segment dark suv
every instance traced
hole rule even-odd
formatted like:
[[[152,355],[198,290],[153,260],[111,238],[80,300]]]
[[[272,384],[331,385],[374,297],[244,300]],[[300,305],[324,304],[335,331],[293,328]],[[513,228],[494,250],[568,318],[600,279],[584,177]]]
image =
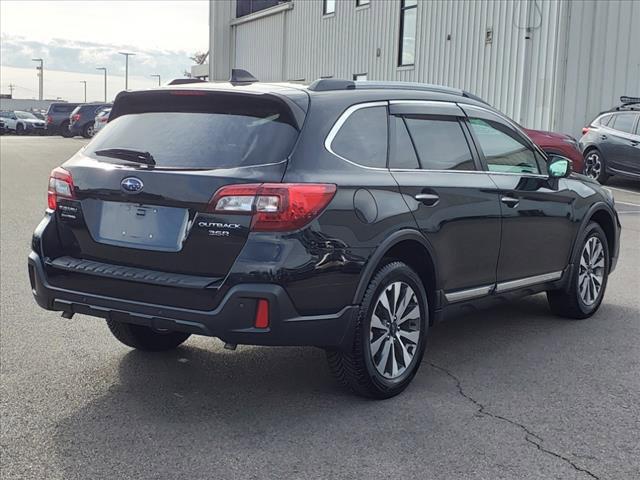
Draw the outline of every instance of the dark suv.
[[[77,103],[55,102],[50,104],[46,114],[46,129],[48,134],[60,134],[65,137],[70,137],[69,126],[69,117],[71,113],[79,104]]]
[[[444,87],[320,80],[308,87],[261,84],[191,84],[119,93],[104,131],[50,176],[47,213],[34,234],[28,262],[32,290],[39,305],[69,318],[78,313],[105,318],[113,335],[126,345],[143,350],[173,349],[193,334],[219,337],[232,349],[238,344],[319,346],[327,350],[330,367],[338,378],[358,393],[381,399],[402,391],[415,375],[424,352],[428,328],[446,313],[460,311],[519,296],[546,291],[552,312],[571,318],[589,318],[598,308],[618,256],[620,227],[612,196],[594,181],[570,173],[570,162],[562,157],[547,158],[510,119],[465,92]]]
[[[583,136],[580,140],[580,147],[583,152],[585,165],[584,170],[586,175],[604,184],[610,176],[617,175],[633,179],[640,180],[640,98],[632,97],[621,97],[622,105],[613,110],[601,113],[587,127],[583,128]]]
[[[95,121],[95,117],[103,108],[112,106],[111,104],[99,103],[88,103],[77,106],[71,113],[69,118],[70,122],[69,127],[70,136],[82,136],[86,138],[90,138],[94,135]]]

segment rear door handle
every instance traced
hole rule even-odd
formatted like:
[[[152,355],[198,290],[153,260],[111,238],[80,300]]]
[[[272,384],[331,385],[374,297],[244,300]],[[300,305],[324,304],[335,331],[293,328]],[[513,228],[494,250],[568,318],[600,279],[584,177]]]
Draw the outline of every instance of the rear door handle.
[[[513,208],[517,206],[519,202],[520,201],[516,198],[511,197],[507,196],[503,196],[502,198],[501,196],[501,202],[505,204],[507,206],[511,208]]]
[[[421,193],[420,194],[416,194],[414,198],[418,201],[422,203],[427,206],[434,206],[439,200],[439,195],[435,194]]]

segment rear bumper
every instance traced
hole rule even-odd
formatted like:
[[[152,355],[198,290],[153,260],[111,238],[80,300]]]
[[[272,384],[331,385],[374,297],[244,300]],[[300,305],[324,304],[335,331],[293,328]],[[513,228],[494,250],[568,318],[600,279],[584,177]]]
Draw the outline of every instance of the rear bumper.
[[[30,282],[36,302],[45,309],[70,313],[79,313],[124,322],[159,328],[217,337],[226,342],[238,344],[296,346],[304,345],[337,348],[351,344],[357,310],[357,306],[348,306],[336,313],[310,316],[299,315],[284,288],[276,284],[261,283],[236,285],[229,290],[214,310],[202,311],[158,305],[115,298],[55,287],[49,283],[42,260],[37,253],[31,251],[28,261]],[[262,329],[253,327],[259,298],[269,300],[269,327]]]

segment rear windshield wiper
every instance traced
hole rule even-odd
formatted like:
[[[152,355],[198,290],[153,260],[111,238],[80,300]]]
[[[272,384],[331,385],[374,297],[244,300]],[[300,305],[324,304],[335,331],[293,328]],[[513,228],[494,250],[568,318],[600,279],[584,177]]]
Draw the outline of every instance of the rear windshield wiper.
[[[132,162],[155,166],[156,164],[155,160],[152,154],[148,152],[144,152],[130,149],[115,148],[106,149],[94,151],[95,155],[116,158]]]

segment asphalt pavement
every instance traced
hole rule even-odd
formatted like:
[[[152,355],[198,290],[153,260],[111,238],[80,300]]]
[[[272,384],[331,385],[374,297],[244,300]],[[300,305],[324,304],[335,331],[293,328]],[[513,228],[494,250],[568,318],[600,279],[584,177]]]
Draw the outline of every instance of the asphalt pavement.
[[[433,479],[640,479],[640,184],[613,178],[611,182],[623,223],[621,255],[599,313],[586,321],[570,321],[552,316],[542,294],[503,306],[451,319],[431,329],[427,353],[413,384],[401,395],[388,401],[367,401],[341,390],[331,377],[320,349],[239,347],[235,352],[226,351],[219,340],[194,336],[175,352],[155,354],[132,351],[112,338],[103,320],[77,315],[71,321],[37,307],[30,292],[26,263],[32,233],[46,206],[46,185],[49,172],[84,145],[85,140],[54,137],[1,137],[0,142],[1,217],[0,394],[0,462],[2,479],[255,479],[406,478]]]

